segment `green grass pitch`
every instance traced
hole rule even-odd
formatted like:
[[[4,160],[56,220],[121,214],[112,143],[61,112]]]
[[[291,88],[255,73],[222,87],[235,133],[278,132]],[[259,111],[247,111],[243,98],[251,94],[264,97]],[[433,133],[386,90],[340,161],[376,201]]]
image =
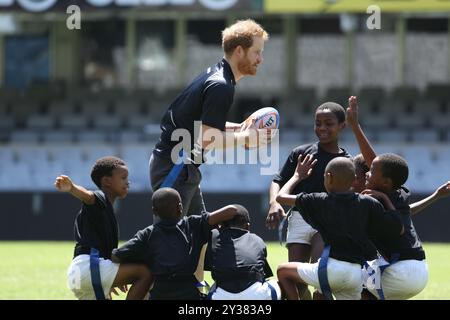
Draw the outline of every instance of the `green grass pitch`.
[[[0,294],[0,300],[10,299],[63,300],[75,298],[66,286],[66,271],[72,258],[73,242],[55,242],[21,241],[12,242],[4,241],[0,243]],[[450,244],[425,243],[424,246],[426,251],[429,270],[429,281],[425,290],[414,299],[450,299],[450,248]],[[268,248],[268,256],[270,264],[275,273],[278,264],[287,261],[287,250],[277,243],[269,243]],[[210,274],[206,272],[205,279],[211,284]],[[123,294],[113,299],[124,299]]]

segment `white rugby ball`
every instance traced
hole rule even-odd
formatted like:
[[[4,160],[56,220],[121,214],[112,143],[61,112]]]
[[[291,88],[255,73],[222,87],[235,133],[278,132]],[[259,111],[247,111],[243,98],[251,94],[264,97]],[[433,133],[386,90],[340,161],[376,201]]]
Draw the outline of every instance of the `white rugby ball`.
[[[246,120],[246,122],[251,122],[254,118],[255,120],[255,126],[259,129],[278,129],[280,118],[278,111],[275,108],[271,107],[265,107],[257,110],[249,116]]]
[[[275,136],[277,130],[272,129],[278,129],[280,118],[278,111],[272,107],[266,107],[257,110],[253,113],[245,120],[246,124],[250,124],[254,118],[256,128],[261,129],[271,129],[271,139]],[[253,148],[258,147],[258,142],[260,146],[262,144],[267,144],[268,141],[261,140],[255,143],[255,141],[251,142],[249,141],[245,144],[245,148],[250,149],[248,148]]]

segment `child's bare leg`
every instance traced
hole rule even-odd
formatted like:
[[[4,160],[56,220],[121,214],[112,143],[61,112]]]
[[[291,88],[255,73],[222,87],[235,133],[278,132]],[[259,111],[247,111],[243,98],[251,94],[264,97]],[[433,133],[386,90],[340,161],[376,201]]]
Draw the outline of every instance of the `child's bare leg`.
[[[361,294],[361,300],[377,300],[377,298],[366,289],[363,289],[362,293]]]
[[[303,262],[308,263],[310,262],[310,258],[311,246],[306,244],[294,243],[290,243],[292,244],[288,244],[288,248],[289,262]],[[311,294],[309,290],[307,285],[303,283],[298,283],[297,288],[299,296],[301,300],[311,300]]]
[[[322,238],[320,234],[317,232],[311,239],[311,263],[315,263],[318,261],[322,254],[324,246],[324,243]],[[317,289],[313,293],[313,300],[325,300],[325,296],[321,294]]]
[[[204,262],[206,253],[207,245],[206,243],[205,245],[203,245],[200,255],[198,263],[196,270],[194,274],[198,282],[202,282],[204,279]]]
[[[149,291],[153,278],[151,273],[147,266],[139,264],[120,264],[115,280],[114,279],[113,287],[120,287],[128,284],[132,284],[132,285],[128,292],[126,299],[129,300],[142,300],[146,295]]]
[[[299,298],[298,288],[299,284],[306,285],[300,277],[297,270],[298,263],[294,262],[291,262],[280,265],[277,270],[277,275],[280,286],[285,295],[288,300],[298,300]]]

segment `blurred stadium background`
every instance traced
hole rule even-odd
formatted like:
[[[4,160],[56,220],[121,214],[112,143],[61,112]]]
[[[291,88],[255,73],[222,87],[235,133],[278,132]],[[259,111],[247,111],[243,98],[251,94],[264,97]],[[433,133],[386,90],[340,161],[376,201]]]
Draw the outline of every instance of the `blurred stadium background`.
[[[292,147],[315,140],[313,129],[314,109],[328,99],[345,105],[349,94],[358,95],[363,127],[378,153],[394,152],[406,157],[410,166],[409,186],[415,199],[423,197],[450,178],[450,1],[424,0],[397,1],[337,0],[268,0],[105,1],[24,0],[0,2],[0,240],[72,240],[73,220],[81,205],[70,196],[54,192],[53,181],[58,174],[69,174],[76,183],[93,188],[89,175],[92,164],[98,157],[112,154],[124,158],[130,167],[131,194],[117,206],[122,239],[126,239],[151,222],[148,159],[158,137],[160,117],[179,90],[201,71],[221,58],[220,31],[235,19],[251,17],[261,23],[271,35],[264,52],[264,61],[256,77],[242,79],[236,87],[236,96],[229,120],[239,122],[256,109],[266,106],[276,106],[281,114],[279,162],[281,166]],[[255,231],[267,240],[276,240],[277,234],[263,227],[268,208],[267,190],[272,176],[260,176],[258,165],[204,165],[202,186],[208,210],[230,203],[242,203],[250,209]],[[423,241],[450,242],[449,198],[428,209],[413,219]],[[365,11],[371,3],[381,7],[381,30],[369,30],[365,24],[369,16]],[[81,9],[81,30],[68,30],[66,7],[77,3]],[[359,152],[350,130],[344,131],[341,145],[354,155]]]

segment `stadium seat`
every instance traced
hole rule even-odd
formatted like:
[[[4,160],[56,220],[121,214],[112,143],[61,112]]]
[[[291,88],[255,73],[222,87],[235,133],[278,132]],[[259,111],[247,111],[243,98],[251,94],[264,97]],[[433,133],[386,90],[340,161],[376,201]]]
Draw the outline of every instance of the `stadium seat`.
[[[347,107],[348,103],[348,99],[352,93],[352,91],[347,87],[329,87],[327,90],[325,95],[322,100],[325,102],[325,101],[329,101],[336,102],[340,104],[345,108]]]
[[[109,141],[110,139],[109,140],[110,135],[106,132],[102,131],[79,131],[75,132],[75,141],[79,142],[80,143],[104,143]]]
[[[444,103],[445,104],[449,104],[450,102],[450,85],[445,83],[431,83],[426,87],[425,97],[428,101],[432,101],[437,103],[440,104]]]
[[[11,143],[37,143],[41,141],[41,135],[39,132],[27,130],[15,130],[11,132],[10,139]]]
[[[7,115],[0,115],[0,130],[11,130],[15,127],[16,123],[15,119],[11,116]]]
[[[130,97],[131,98],[123,98],[119,99],[116,103],[116,115],[120,116],[121,117],[125,117],[129,115],[133,115],[140,114],[141,112],[141,108],[140,104],[138,100]]]
[[[150,123],[154,123],[157,121],[156,120],[149,117],[149,116],[138,115],[134,114],[136,115],[129,115],[126,120],[125,122],[128,128],[133,129],[141,130],[145,127],[144,126]]]
[[[114,115],[102,115],[93,119],[93,124],[94,128],[101,130],[116,130],[121,128],[123,124],[123,123],[122,119],[118,116]]]
[[[141,142],[143,139],[143,135],[141,131],[139,130],[121,130],[121,131],[117,133],[116,138],[117,138],[117,142],[122,144],[137,143]]]
[[[30,182],[30,168],[27,164],[23,163],[11,163],[8,168],[8,170],[0,170],[0,189],[7,191],[35,191],[34,186]]]
[[[59,124],[61,128],[66,129],[71,129],[84,130],[88,128],[88,120],[86,116],[82,115],[76,115],[72,114],[70,115],[66,115],[62,116],[59,120]]]
[[[42,163],[49,161],[49,155],[48,150],[44,147],[36,145],[16,145],[15,149],[17,156],[17,162],[27,164],[32,167],[37,166]]]
[[[67,115],[74,114],[75,112],[75,107],[73,101],[67,100],[55,100],[57,101],[52,101],[49,106],[48,114],[58,118],[62,116],[63,115]]]
[[[55,119],[53,116],[49,115],[34,114],[29,116],[26,121],[26,127],[30,129],[35,129],[39,130],[46,129],[53,129],[55,126]]]
[[[379,113],[375,114],[371,114],[360,118],[360,122],[362,122],[364,128],[375,130],[379,130],[381,131],[388,127],[392,126],[391,120],[388,115],[382,113]]]
[[[417,113],[398,113],[395,119],[395,122],[399,129],[408,129],[412,130],[419,129],[423,127],[425,127],[426,121],[426,119],[419,114]]]
[[[87,99],[85,98],[78,103],[80,103],[81,113],[86,116],[94,118],[102,117],[107,114],[108,114],[108,106],[105,101],[100,100],[96,97],[95,99],[91,100],[92,99]]]
[[[17,155],[13,147],[11,146],[2,146],[0,149],[0,166],[4,167],[5,168],[10,164],[16,162],[17,162]]]
[[[431,128],[441,129],[445,129],[449,128],[450,124],[450,111],[449,113],[443,114],[434,114],[429,117]]]
[[[63,143],[61,144],[67,143],[71,143],[75,141],[75,135],[73,132],[65,130],[49,130],[42,132],[42,140],[46,143]]]
[[[440,140],[438,131],[434,129],[416,129],[418,130],[413,130],[410,132],[411,136],[413,142],[418,143],[436,143]]]

